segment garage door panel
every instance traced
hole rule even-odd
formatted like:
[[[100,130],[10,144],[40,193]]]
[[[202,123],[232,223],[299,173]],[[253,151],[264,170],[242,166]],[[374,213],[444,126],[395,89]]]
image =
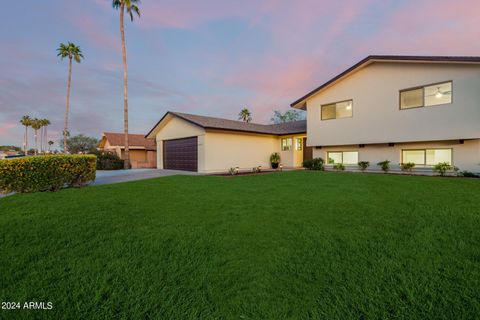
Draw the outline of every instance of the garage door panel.
[[[179,139],[171,140],[164,140],[164,168],[167,169],[181,170],[192,171],[197,171],[198,157],[198,137],[192,137],[190,138]]]

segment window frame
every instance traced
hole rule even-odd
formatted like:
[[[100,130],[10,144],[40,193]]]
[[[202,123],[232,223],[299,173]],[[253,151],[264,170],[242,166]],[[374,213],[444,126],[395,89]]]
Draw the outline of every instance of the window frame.
[[[295,138],[295,151],[303,151],[303,138]],[[300,140],[300,144],[298,143]],[[299,147],[300,145],[300,149]]]
[[[433,167],[437,164],[427,164],[427,151],[430,150],[450,150],[450,156],[451,154],[450,161],[450,165],[454,166],[454,155],[453,148],[419,148],[415,149],[401,149],[401,164],[405,163],[403,158],[404,158],[403,152],[406,151],[423,151],[424,153],[423,157],[424,159],[424,163],[422,164],[416,164],[416,166],[431,167]]]
[[[320,120],[323,121],[333,120],[340,119],[353,118],[353,111],[354,109],[353,98],[351,98],[349,99],[343,100],[329,103],[321,104],[320,107]],[[337,109],[337,104],[341,103],[345,103],[343,102],[351,102],[351,107],[352,105],[351,112],[351,116],[347,117],[343,117],[339,118],[336,117]],[[324,106],[328,106],[331,105],[335,105],[335,117],[333,118],[324,119],[323,116],[323,108]]]
[[[453,90],[454,92],[453,80],[445,80],[447,81],[443,81],[429,84],[412,87],[399,90],[399,94],[398,96],[399,102],[398,107],[399,105],[399,110],[405,110],[416,109],[421,108],[438,106],[442,105],[453,104]],[[425,88],[428,87],[443,84],[447,84],[445,83],[450,83],[451,85],[451,91],[450,95],[451,97],[450,102],[446,103],[441,103],[433,105],[426,106],[425,103]],[[418,90],[418,89],[422,89],[423,93],[422,106],[419,106],[407,108],[402,108],[402,101],[401,97],[403,92]]]
[[[281,138],[281,151],[292,151],[293,147],[294,147],[293,144],[293,137],[288,137],[284,138]],[[284,139],[286,141],[291,140],[291,141],[290,145],[288,149],[284,149],[283,147],[283,143]],[[284,145],[288,146],[288,144],[286,144]]]
[[[344,160],[344,153],[349,152],[356,152],[357,154],[357,162],[359,158],[359,151],[357,150],[347,150],[339,151],[335,150],[333,151],[326,151],[327,155],[326,160],[327,158],[326,164],[329,165],[334,165],[337,163],[329,163],[329,154],[332,153],[341,153],[341,156],[342,160],[341,164],[346,165],[357,165],[357,163],[344,163],[343,158]]]

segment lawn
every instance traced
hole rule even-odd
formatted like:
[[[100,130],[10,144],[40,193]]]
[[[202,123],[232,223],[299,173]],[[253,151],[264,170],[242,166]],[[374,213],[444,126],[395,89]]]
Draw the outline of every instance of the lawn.
[[[105,319],[475,319],[480,313],[480,180],[451,178],[297,171],[253,176],[232,177],[176,176],[126,183],[65,190],[55,193],[16,195],[0,199],[0,301],[51,301],[53,310],[0,310],[0,318]]]

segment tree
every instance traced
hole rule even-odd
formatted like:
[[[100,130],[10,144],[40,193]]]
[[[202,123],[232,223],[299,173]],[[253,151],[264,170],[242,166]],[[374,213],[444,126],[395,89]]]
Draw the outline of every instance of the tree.
[[[271,118],[271,122],[277,124],[295,121],[302,120],[305,118],[303,114],[296,110],[289,110],[284,113],[280,112],[282,111],[275,110],[274,112],[274,116]]]
[[[26,115],[21,118],[20,123],[24,126],[25,126],[24,140],[23,144],[23,148],[25,155],[27,155],[28,147],[28,127],[32,125],[32,119],[27,115]]]
[[[99,142],[96,138],[86,136],[82,134],[77,135],[68,138],[68,143],[67,143],[70,153],[74,154],[83,153],[88,153],[95,152]],[[62,149],[65,144],[62,138],[59,144]]]
[[[74,43],[68,42],[67,44],[61,43],[57,50],[58,52],[57,56],[61,57],[62,62],[65,57],[69,57],[69,68],[67,84],[66,108],[65,112],[64,123],[63,140],[65,144],[64,147],[65,152],[68,153],[68,144],[67,146],[68,141],[67,137],[68,125],[69,101],[70,97],[71,77],[72,73],[72,60],[74,60],[79,64],[84,57],[81,50],[79,46],[75,45]]]
[[[34,130],[35,150],[34,154],[37,155],[38,153],[38,130],[42,127],[41,120],[34,118],[31,125]]]
[[[124,68],[123,77],[123,82],[124,86],[123,90],[124,96],[124,130],[125,148],[124,165],[125,169],[131,168],[130,167],[129,142],[128,137],[128,106],[127,83],[127,69],[126,46],[125,42],[124,21],[124,14],[126,10],[130,17],[131,21],[133,21],[135,13],[140,18],[140,11],[138,5],[140,1],[138,0],[112,0],[112,4],[113,8],[120,11],[120,28],[122,47],[122,52],[123,70]]]
[[[52,150],[51,149],[51,147],[54,143],[54,142],[50,140],[51,141],[48,141],[49,148],[48,151]]]
[[[253,120],[252,119],[251,113],[248,108],[243,108],[240,112],[238,116],[238,119],[243,121],[247,123]]]
[[[50,125],[50,121],[47,119],[39,119],[39,122],[41,126],[40,129],[40,149],[41,153],[44,153],[46,150],[47,134],[47,126]]]

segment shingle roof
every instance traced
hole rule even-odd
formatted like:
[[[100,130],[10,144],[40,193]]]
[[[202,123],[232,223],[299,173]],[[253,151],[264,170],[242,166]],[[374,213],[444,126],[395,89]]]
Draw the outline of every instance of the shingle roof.
[[[146,136],[148,136],[168,114],[175,116],[189,122],[206,129],[213,129],[234,131],[256,133],[274,135],[282,135],[302,133],[306,133],[306,121],[302,120],[279,124],[268,124],[270,125],[251,123],[247,123],[242,121],[238,121],[220,118],[196,115],[169,111],[165,115],[150,131]]]
[[[406,62],[428,62],[451,63],[480,63],[480,56],[416,56],[394,55],[370,55],[346,70],[331,79],[315,89],[308,93],[291,104],[292,107],[296,107],[305,100],[336,81],[363,66],[375,61]]]
[[[146,150],[156,150],[155,140],[146,138],[143,134],[129,134],[129,147],[145,147]],[[104,132],[103,134],[104,136],[112,146],[118,146],[123,147],[125,146],[124,135],[123,133]]]

